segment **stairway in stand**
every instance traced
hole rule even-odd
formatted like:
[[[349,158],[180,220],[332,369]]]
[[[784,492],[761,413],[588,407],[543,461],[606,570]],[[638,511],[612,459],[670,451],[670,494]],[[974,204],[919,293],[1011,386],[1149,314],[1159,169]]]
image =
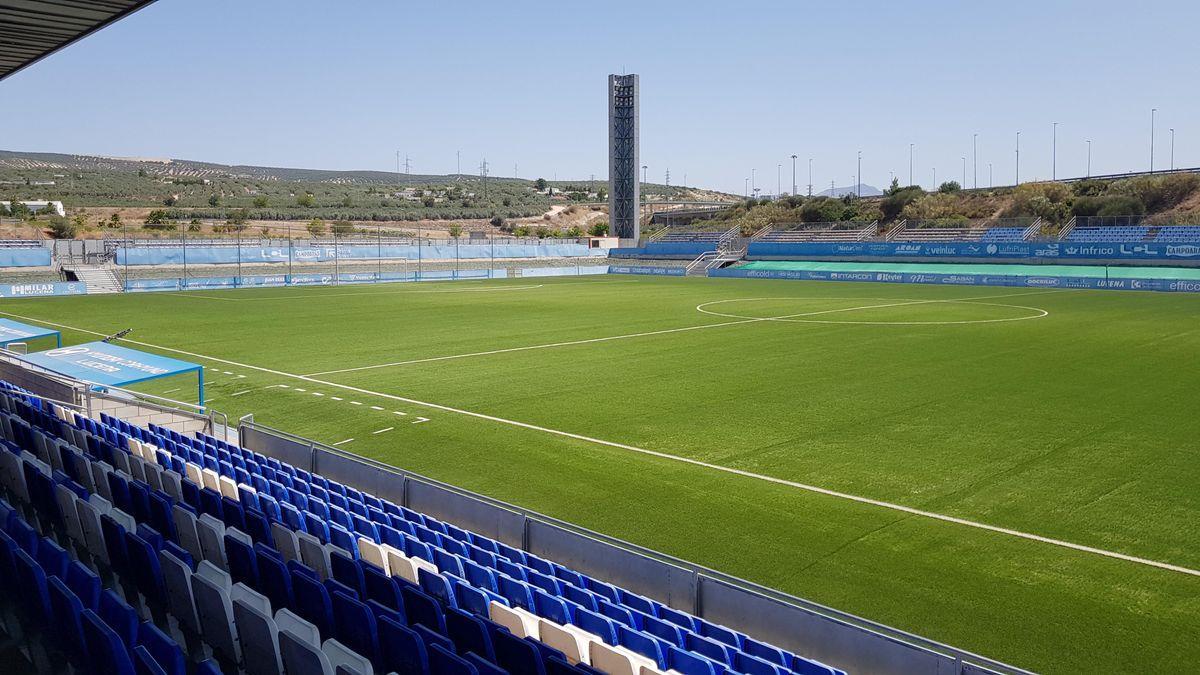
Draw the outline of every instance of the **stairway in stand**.
[[[101,265],[76,265],[68,266],[64,265],[63,270],[67,277],[82,282],[86,285],[89,294],[102,294],[123,292],[123,285],[115,269]]]

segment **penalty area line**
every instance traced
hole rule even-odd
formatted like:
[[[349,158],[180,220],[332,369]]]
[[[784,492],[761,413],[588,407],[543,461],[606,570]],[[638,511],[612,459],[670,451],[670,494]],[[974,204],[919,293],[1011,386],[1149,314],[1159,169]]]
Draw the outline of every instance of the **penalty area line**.
[[[1193,576],[1200,577],[1200,570],[1131,555],[934,512],[794,481],[715,464],[695,459],[620,443],[453,407],[317,379],[310,377],[133,340],[123,338],[123,342],[289,378],[493,422],[593,444],[632,452],[750,479],[766,482],[946,523],[953,524],[1117,560]],[[2,315],[50,326],[101,336],[107,334],[90,330],[1,311]],[[351,442],[351,438],[339,442],[335,445]]]

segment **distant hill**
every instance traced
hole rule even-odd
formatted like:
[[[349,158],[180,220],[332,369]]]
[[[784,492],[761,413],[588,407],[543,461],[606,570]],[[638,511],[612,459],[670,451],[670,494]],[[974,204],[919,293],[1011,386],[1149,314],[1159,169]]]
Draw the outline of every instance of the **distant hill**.
[[[817,193],[817,196],[835,197],[836,198],[848,195],[860,195],[863,197],[872,197],[884,195],[882,190],[870,185],[864,184],[844,187],[836,187]],[[861,186],[861,192],[858,190]]]
[[[188,178],[230,178],[346,184],[425,184],[445,181],[456,176],[412,174],[378,171],[342,171],[244,165],[230,165],[182,159],[124,158],[53,153],[17,152],[0,150],[0,168],[35,170],[42,169],[57,169],[75,171],[105,171],[127,173],[144,172],[149,175]]]

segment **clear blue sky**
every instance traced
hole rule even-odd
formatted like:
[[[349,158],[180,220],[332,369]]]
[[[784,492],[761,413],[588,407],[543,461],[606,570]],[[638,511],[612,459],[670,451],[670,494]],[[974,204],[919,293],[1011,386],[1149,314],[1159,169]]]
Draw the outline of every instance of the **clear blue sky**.
[[[909,143],[916,143],[915,180],[928,186],[935,166],[939,180],[962,177],[962,157],[967,157],[967,184],[972,184],[972,134],[978,133],[978,183],[986,186],[991,162],[996,185],[1013,181],[1015,132],[1021,131],[1021,178],[1051,176],[1051,123],[1058,120],[1058,176],[1082,175],[1086,167],[1086,139],[1093,139],[1093,174],[1147,169],[1149,164],[1150,109],[1157,106],[1156,167],[1169,164],[1169,127],[1176,127],[1176,166],[1200,166],[1199,3],[1179,0],[1140,2],[768,2],[479,2],[158,0],[155,4],[0,83],[0,149],[177,158],[233,163],[340,169],[394,170],[396,149],[411,156],[414,173],[452,173],[460,149],[464,173],[473,173],[486,155],[493,175],[511,175],[516,162],[523,177],[606,177],[606,75],[624,71],[641,74],[641,152],[651,180],[681,182],[741,193],[753,167],[763,192],[775,192],[777,164],[783,164],[783,190],[790,189],[790,154],[799,154],[797,181],[805,191],[808,157],[813,157],[815,190],[854,183],[856,152],[863,150],[863,182],[883,187],[893,170],[907,183]]]

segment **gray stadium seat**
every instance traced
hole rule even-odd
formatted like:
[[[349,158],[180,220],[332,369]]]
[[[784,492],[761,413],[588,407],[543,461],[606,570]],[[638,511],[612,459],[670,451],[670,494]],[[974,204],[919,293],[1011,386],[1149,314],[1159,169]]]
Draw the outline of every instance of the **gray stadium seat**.
[[[90,466],[94,484],[98,494],[110,502],[112,497],[107,478],[107,474],[112,471],[112,467],[104,462],[92,462]]]
[[[188,565],[164,550],[160,550],[158,554],[159,562],[163,577],[169,611],[185,629],[197,634],[201,632],[199,621],[196,612],[191,580],[193,574]]]
[[[123,472],[127,475],[131,475],[129,464],[129,457],[131,456],[124,452],[112,452],[113,464],[113,469]]]
[[[271,530],[275,548],[278,549],[286,562],[294,560],[302,563],[299,549],[299,545],[296,533],[279,522],[271,522]]]
[[[264,596],[242,583],[234,584],[231,594],[235,622],[242,650],[243,666],[248,675],[281,675],[282,668],[278,648],[278,631],[272,615],[270,601]],[[231,529],[226,532],[236,532]]]
[[[283,666],[288,675],[333,675],[333,669],[328,658],[319,646],[311,643],[304,637],[298,635],[290,629],[281,628],[279,632],[279,643]]]
[[[197,561],[205,559],[197,528],[197,517],[189,511],[176,504],[172,510],[174,524],[181,546]]]
[[[86,544],[78,513],[78,508],[76,504],[78,497],[73,491],[61,484],[56,486],[56,501],[64,521],[68,536],[78,544]]]
[[[336,640],[330,639],[323,643],[322,649],[335,673],[344,673],[348,675],[374,675],[373,667],[367,658],[353,651]]]
[[[145,478],[145,482],[154,490],[163,490],[163,486],[161,478],[162,470],[158,465],[150,462],[144,462],[143,467]]]
[[[125,453],[115,453],[125,456],[127,459],[130,475],[135,479],[145,482],[144,460],[139,457],[131,455],[125,455]]]
[[[316,537],[306,533],[298,532],[296,534],[303,563],[317,572],[322,580],[329,578],[329,553]]]
[[[199,622],[204,640],[225,659],[241,663],[241,654],[237,637],[233,630],[234,622],[233,607],[230,595],[232,587],[228,574],[218,568],[209,561],[205,560],[200,562],[192,578],[192,588]]]
[[[160,477],[162,484],[162,490],[169,495],[176,501],[182,501],[183,497],[181,485],[181,479],[178,473],[170,470],[160,470]]]
[[[223,522],[206,513],[201,515],[196,521],[196,528],[202,552],[204,559],[212,563],[222,570],[228,569],[228,563],[225,555],[224,542],[225,527]]]

